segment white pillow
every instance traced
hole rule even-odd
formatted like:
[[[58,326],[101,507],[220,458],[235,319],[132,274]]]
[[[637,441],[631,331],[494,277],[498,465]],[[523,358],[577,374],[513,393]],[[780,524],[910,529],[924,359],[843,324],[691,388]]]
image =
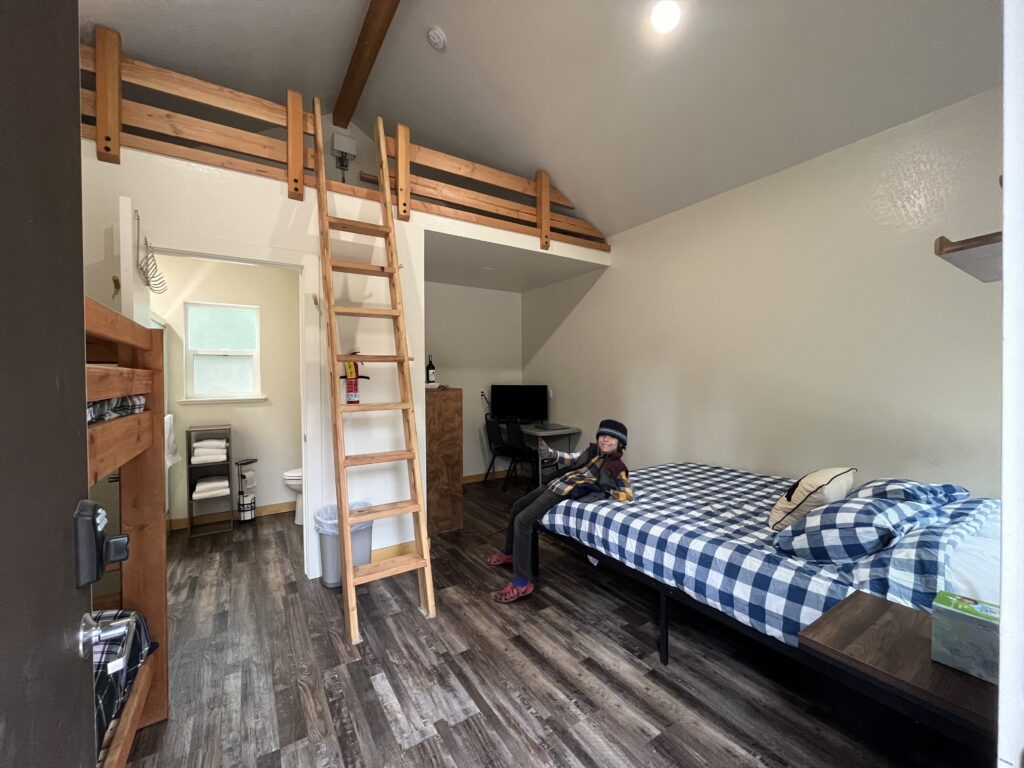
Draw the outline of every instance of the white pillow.
[[[768,523],[769,527],[776,531],[781,531],[798,521],[813,509],[847,497],[852,489],[857,469],[848,468],[826,468],[808,474],[796,481],[776,503],[769,516]]]

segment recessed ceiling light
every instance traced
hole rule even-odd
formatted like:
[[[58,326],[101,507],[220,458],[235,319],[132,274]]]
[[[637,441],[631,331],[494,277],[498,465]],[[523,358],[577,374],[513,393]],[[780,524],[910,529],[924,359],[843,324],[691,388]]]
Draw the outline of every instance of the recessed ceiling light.
[[[675,0],[661,0],[654,5],[651,14],[651,23],[655,31],[661,34],[665,34],[671,31],[677,27],[681,18],[681,9],[679,3]]]
[[[444,32],[440,27],[434,26],[429,29],[427,33],[428,42],[433,49],[440,52],[444,51],[446,47],[446,36]]]

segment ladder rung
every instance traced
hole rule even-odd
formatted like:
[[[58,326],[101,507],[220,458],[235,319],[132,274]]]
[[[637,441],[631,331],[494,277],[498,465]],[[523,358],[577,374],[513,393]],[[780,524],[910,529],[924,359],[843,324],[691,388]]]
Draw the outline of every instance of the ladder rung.
[[[345,457],[345,466],[357,466],[381,463],[393,462],[413,459],[415,455],[412,451],[406,450],[401,451],[397,451],[369,454],[361,454],[349,455]]]
[[[339,406],[339,410],[343,413],[375,411],[402,410],[407,410],[411,408],[412,404],[408,402],[386,402],[382,403],[372,403],[344,404]]]
[[[372,564],[356,566],[353,569],[353,584],[358,585],[407,572],[427,567],[429,563],[426,559],[416,554],[407,554],[387,559]]]
[[[341,272],[374,276],[382,276],[386,277],[394,274],[395,270],[389,266],[358,263],[332,259],[331,264],[332,270]]]
[[[403,362],[405,358],[398,355],[373,355],[351,354],[337,355],[337,361],[342,362],[373,363],[382,363]]]
[[[420,511],[420,505],[410,500],[384,504],[349,511],[349,522],[352,524],[417,512]]]
[[[370,308],[339,306],[334,306],[331,311],[338,316],[346,316],[376,318],[392,318],[399,316],[399,310],[392,308]]]
[[[382,224],[368,222],[338,217],[329,216],[328,219],[330,229],[363,235],[379,237],[386,237],[389,231],[387,227]]]

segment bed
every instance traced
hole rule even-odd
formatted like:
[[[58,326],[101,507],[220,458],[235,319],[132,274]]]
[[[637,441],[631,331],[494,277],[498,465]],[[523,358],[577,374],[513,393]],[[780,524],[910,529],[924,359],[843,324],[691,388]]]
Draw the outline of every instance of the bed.
[[[662,595],[662,626],[660,649],[663,662],[667,661],[667,596],[679,597],[728,617],[740,626],[795,648],[800,631],[857,589],[926,611],[939,590],[957,590],[951,565],[959,545],[999,520],[1000,502],[990,499],[967,499],[943,506],[943,514],[935,523],[910,531],[889,548],[846,564],[820,564],[781,554],[774,546],[775,533],[765,524],[773,504],[790,486],[793,480],[695,463],[680,463],[644,468],[631,473],[636,499],[631,503],[566,501],[553,508],[539,521],[544,530],[583,546],[591,556],[623,566],[631,575],[656,587]]]
[[[88,297],[85,301],[88,476],[90,487],[115,473],[119,475],[120,530],[129,537],[129,558],[106,569],[120,571],[121,592],[92,599],[94,615],[105,623],[131,617],[134,626],[124,646],[94,646],[94,680],[97,700],[98,766],[120,768],[127,762],[137,729],[168,718],[166,529],[163,394],[163,336],[160,330],[145,328]],[[124,666],[109,661],[125,656]],[[160,645],[166,650],[150,655]]]

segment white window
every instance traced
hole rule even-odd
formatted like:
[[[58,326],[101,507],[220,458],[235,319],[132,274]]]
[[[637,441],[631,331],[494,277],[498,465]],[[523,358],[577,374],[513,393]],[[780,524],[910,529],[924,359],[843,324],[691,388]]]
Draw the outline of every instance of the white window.
[[[261,397],[259,339],[259,308],[254,306],[190,303],[185,303],[185,399],[237,399]]]

